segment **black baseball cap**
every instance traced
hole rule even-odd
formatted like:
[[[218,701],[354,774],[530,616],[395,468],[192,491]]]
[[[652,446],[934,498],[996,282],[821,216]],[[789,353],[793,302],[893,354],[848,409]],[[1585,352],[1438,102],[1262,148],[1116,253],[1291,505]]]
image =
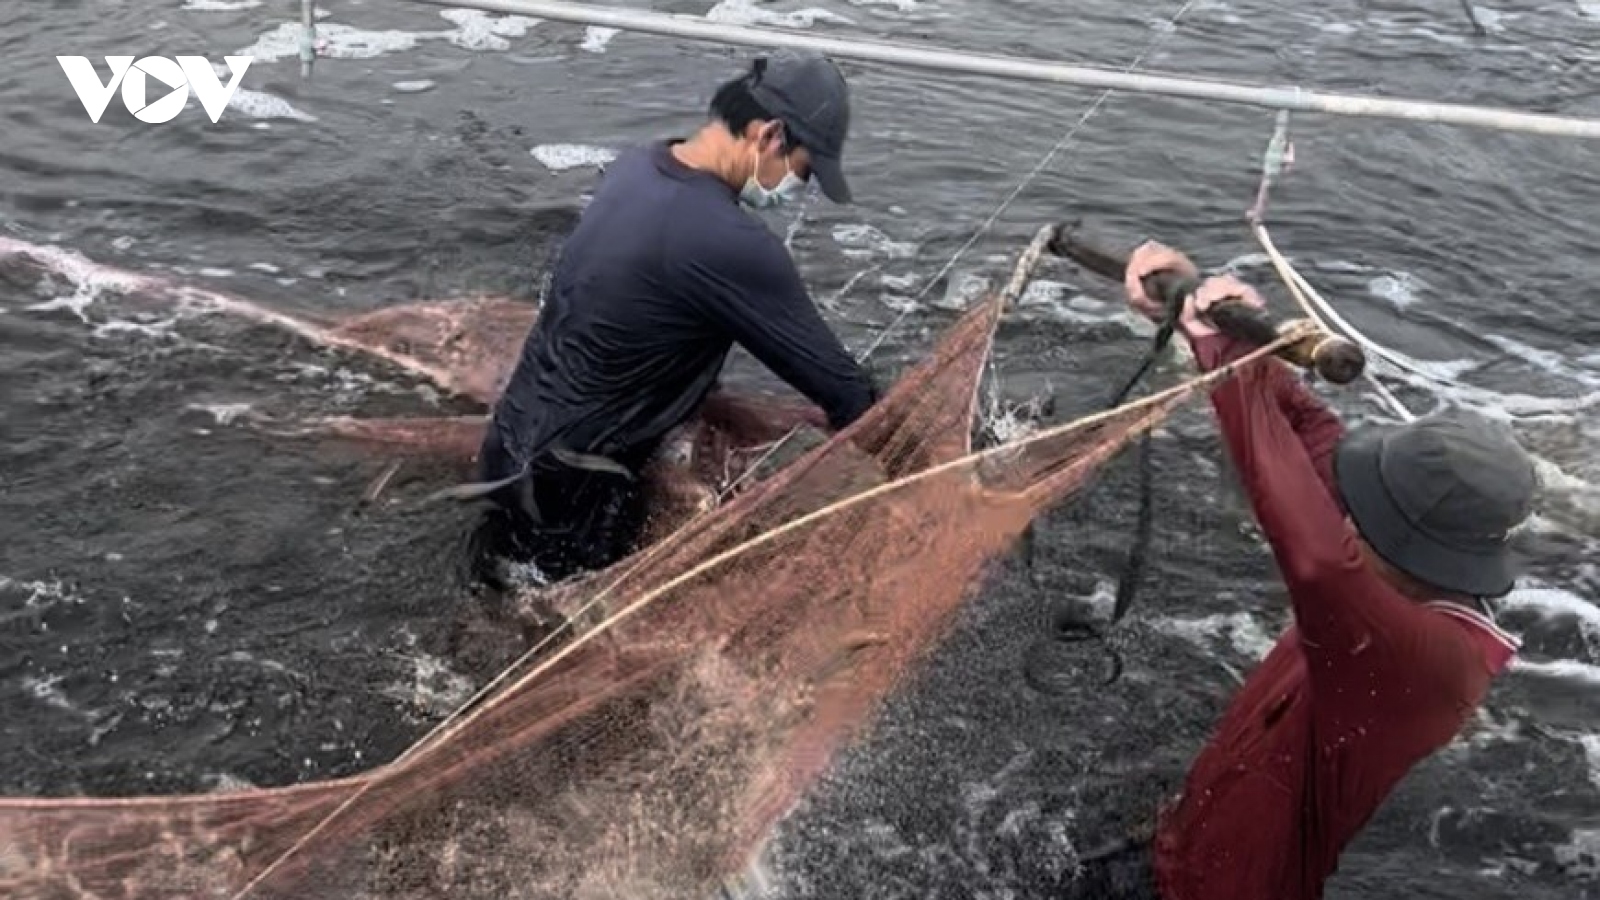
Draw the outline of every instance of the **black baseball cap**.
[[[1392,566],[1427,584],[1450,591],[1480,597],[1499,597],[1512,590],[1516,576],[1510,544],[1511,532],[1531,514],[1539,482],[1533,462],[1506,425],[1466,410],[1448,410],[1398,426],[1372,427],[1347,434],[1335,452],[1335,475],[1342,501],[1365,541]]]
[[[832,60],[817,52],[785,50],[755,61],[750,78],[750,94],[757,102],[784,125],[789,135],[807,149],[813,172],[826,196],[836,203],[851,203],[852,194],[842,170],[842,154],[849,127],[849,91],[843,74]]]

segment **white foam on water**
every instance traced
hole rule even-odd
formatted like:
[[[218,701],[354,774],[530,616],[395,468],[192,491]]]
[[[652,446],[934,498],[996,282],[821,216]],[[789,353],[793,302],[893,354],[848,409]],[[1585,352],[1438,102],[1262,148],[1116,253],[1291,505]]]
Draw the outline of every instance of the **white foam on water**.
[[[1386,36],[1402,36],[1420,39],[1453,47],[1463,47],[1472,45],[1470,28],[1464,29],[1459,33],[1455,31],[1408,23],[1393,19],[1375,17],[1371,23],[1376,26],[1375,30]]]
[[[1506,41],[1484,41],[1475,34],[1458,6],[1438,9],[1430,24],[1419,24],[1414,17],[1371,15],[1365,17],[1360,30],[1367,35],[1374,35],[1387,44],[1397,46],[1419,40],[1455,48],[1468,48],[1475,55],[1494,54],[1526,58],[1547,66],[1566,68],[1576,60],[1591,61],[1600,58],[1591,53],[1585,53],[1586,47],[1575,52],[1565,47],[1554,49],[1538,42]],[[1506,24],[1526,18],[1526,13],[1503,12],[1475,6],[1478,19],[1487,32],[1498,34],[1506,32]],[[1535,11],[1541,15],[1547,8]],[[1582,3],[1594,0],[1577,0]]]
[[[800,234],[807,220],[807,213],[812,203],[819,194],[814,183],[805,187],[800,201],[796,206],[795,214],[785,232],[784,247],[793,252],[794,242]]]
[[[1571,841],[1553,848],[1556,860],[1564,869],[1566,874],[1578,877],[1591,877],[1600,876],[1600,829],[1574,829]]]
[[[1483,338],[1505,352],[1550,374],[1591,387],[1600,387],[1600,376],[1586,367],[1573,365],[1569,356],[1553,351],[1543,350],[1502,335],[1484,334]]]
[[[1588,360],[1543,350],[1500,335],[1486,334],[1483,338],[1524,365],[1567,382],[1586,392],[1554,397],[1491,390],[1466,383],[1460,378],[1487,361],[1464,360],[1420,361],[1387,347],[1411,372],[1379,359],[1373,359],[1373,371],[1448,402],[1509,423],[1560,422],[1600,406],[1600,373],[1595,372]],[[1344,260],[1315,264],[1323,270],[1352,274],[1379,273],[1368,282],[1369,292],[1400,310],[1417,303],[1418,291],[1427,289],[1424,281],[1407,272],[1384,272]],[[1599,491],[1585,480],[1562,470],[1558,465],[1538,455],[1538,447],[1530,446],[1548,491],[1585,506]],[[1238,273],[1245,269],[1271,265],[1264,253],[1248,253],[1228,261],[1225,270]]]
[[[911,296],[885,293],[879,296],[879,300],[887,309],[898,314],[910,314],[922,309],[921,305]]]
[[[341,405],[353,405],[375,392],[396,395],[407,394],[407,390],[392,382],[375,379],[369,375],[342,367],[331,370],[321,365],[292,361],[288,367],[292,370],[275,376],[275,380],[286,383],[307,379],[323,382],[321,388],[328,400]]]
[[[239,11],[256,8],[262,5],[263,0],[185,0],[185,5],[181,7],[181,11],[206,12],[220,12]]]
[[[1426,289],[1426,285],[1419,279],[1408,273],[1400,273],[1396,275],[1383,275],[1370,280],[1366,288],[1371,295],[1387,302],[1399,310],[1405,310],[1419,303],[1418,291]]]
[[[1600,686],[1600,666],[1573,660],[1534,661],[1516,657],[1512,662],[1509,670],[1519,674],[1553,679],[1596,686]]]
[[[940,297],[931,303],[935,307],[951,311],[960,311],[968,309],[990,288],[991,280],[976,272],[969,271],[952,274],[946,284],[946,289]]]
[[[917,285],[919,278],[915,273],[900,274],[898,275],[885,273],[879,276],[879,283],[884,287],[894,291],[909,292]]]
[[[888,6],[893,7],[898,11],[904,13],[915,12],[921,5],[920,0],[847,0],[854,6]]]
[[[425,80],[403,81],[395,82],[392,86],[397,92],[411,94],[424,92],[430,90],[437,85],[435,81],[423,79]]]
[[[471,50],[508,50],[511,44],[506,38],[524,37],[530,29],[538,25],[542,20],[517,15],[497,16],[478,10],[448,9],[440,12],[440,16],[456,25],[458,29],[448,35],[448,39],[457,46]]]
[[[229,98],[227,107],[245,116],[259,120],[276,119],[288,119],[311,122],[317,121],[315,117],[296,108],[285,99],[264,92],[246,89],[241,84]],[[225,64],[213,61],[212,67],[223,85],[232,80],[233,75]],[[253,127],[260,129],[270,127],[264,122],[258,122]]]
[[[309,331],[305,325],[291,318],[218,293],[170,283],[157,276],[147,276],[91,262],[75,252],[48,245],[35,245],[0,237],[0,258],[10,255],[28,256],[45,265],[47,270],[38,291],[47,294],[57,291],[55,277],[65,277],[74,282],[75,290],[72,296],[56,298],[28,307],[33,310],[72,309],[84,323],[93,326],[96,337],[129,333],[160,337],[170,336],[170,328],[183,319],[230,310],[254,321],[270,323],[304,335]],[[174,299],[175,316],[164,320],[152,321],[113,320],[98,324],[91,321],[86,311],[108,287],[123,291],[137,289],[154,289]],[[215,275],[232,274],[231,270],[203,269],[205,273]],[[196,274],[183,266],[170,266],[177,273]],[[202,343],[194,346],[212,350],[220,349]],[[159,263],[152,268],[164,268]]]
[[[1600,788],[1600,734],[1586,734],[1577,736],[1576,740],[1585,753],[1590,781],[1596,788]]]
[[[1479,23],[1490,33],[1504,32],[1503,20],[1507,18],[1506,14],[1494,9],[1475,4],[1472,8]]]
[[[449,9],[440,11],[441,17],[453,24],[454,28],[437,31],[370,30],[333,22],[325,22],[317,25],[318,57],[338,59],[368,59],[413,50],[423,41],[444,40],[464,49],[502,51],[510,48],[509,38],[522,37],[542,20],[519,16],[497,16],[477,10]],[[237,51],[238,55],[252,55],[258,64],[299,59],[301,34],[299,22],[290,22],[262,35],[250,46]]]
[[[247,265],[246,268],[268,274],[278,274],[281,270],[279,267],[273,264],[265,262],[255,262]]]
[[[1489,707],[1479,705],[1467,727],[1459,732],[1449,745],[1450,749],[1458,752],[1476,750],[1495,744],[1515,743],[1523,739],[1521,724],[1510,716],[1498,720]]]
[[[847,25],[855,24],[853,20],[818,7],[811,7],[785,12],[779,12],[758,7],[754,0],[720,0],[705,15],[706,19],[713,22],[748,25],[765,25],[794,28],[812,28],[818,21]]]
[[[1427,389],[1460,405],[1470,407],[1487,417],[1509,422],[1519,419],[1539,419],[1556,421],[1600,406],[1600,389],[1583,394],[1566,397],[1551,397],[1521,393],[1499,392],[1459,383],[1442,386],[1437,383],[1407,378],[1416,387]]]
[[[1577,12],[1580,17],[1600,20],[1600,0],[1575,0],[1575,4]]]
[[[1141,335],[1149,330],[1147,320],[1132,313],[1124,303],[1110,301],[1082,293],[1075,285],[1044,279],[1036,279],[1027,286],[1017,302],[1018,315],[1026,317],[1041,316],[1050,320],[1077,325],[1121,324]]]
[[[601,167],[614,160],[617,155],[616,151],[604,148],[575,144],[552,144],[536,146],[530,150],[531,155],[550,170],[559,172],[581,167]]]
[[[435,657],[422,655],[410,657],[413,667],[413,680],[410,684],[392,687],[384,693],[436,715],[448,714],[461,706],[473,694],[473,685],[470,679],[450,669],[447,663]]]
[[[1027,437],[1037,430],[1037,421],[1028,415],[1029,404],[1007,404],[1004,409],[997,410],[985,416],[983,423],[986,430],[993,435],[999,445],[1009,445]]]
[[[1537,422],[1554,423],[1567,422],[1600,406],[1600,386],[1586,393],[1563,397],[1554,397],[1495,391],[1455,381],[1444,383],[1397,371],[1384,365],[1380,369],[1395,378],[1452,404],[1473,410],[1489,418],[1515,425],[1527,426]],[[1600,489],[1580,474],[1575,474],[1543,455],[1536,436],[1523,435],[1524,444],[1532,454],[1547,497],[1583,510],[1600,509]],[[1553,374],[1579,378],[1592,384],[1592,377],[1570,369],[1560,362],[1530,348],[1530,355],[1518,357]],[[1549,516],[1539,519],[1549,526]]]
[[[222,794],[242,792],[256,789],[256,785],[246,779],[231,773],[219,773],[212,777],[213,786],[210,792]]]
[[[316,117],[299,109],[283,98],[268,93],[241,88],[233,94],[228,103],[228,107],[248,117],[260,120],[283,119],[307,122],[318,121]],[[255,127],[262,128],[270,127],[266,122],[259,122]]]
[[[620,33],[619,29],[595,26],[588,26],[585,30],[585,34],[579,49],[593,53],[604,53],[607,49],[610,42]]]
[[[1458,383],[1463,376],[1483,366],[1484,362],[1480,360],[1465,359],[1451,360],[1419,360],[1388,348],[1408,364],[1419,370],[1427,377],[1437,382]]]
[[[61,604],[83,605],[86,600],[70,592],[61,580],[43,581],[19,581],[0,574],[0,592],[26,593],[19,608],[9,608],[0,612],[0,625],[32,616]]]
[[[95,337],[109,337],[121,335],[134,335],[162,339],[175,337],[173,330],[179,319],[175,317],[151,322],[143,322],[115,319],[93,326],[92,333]]]
[[[1266,656],[1277,642],[1274,637],[1268,635],[1250,614],[1243,611],[1195,618],[1181,618],[1175,617],[1156,620],[1153,625],[1156,629],[1187,640],[1204,649],[1211,650],[1214,638],[1226,638],[1235,652],[1256,662]]]
[[[1047,307],[1064,310],[1069,308],[1067,298],[1072,290],[1071,286],[1061,282],[1046,280],[1031,280],[1017,301],[1018,307]]]
[[[28,695],[50,706],[88,718],[92,718],[92,714],[75,706],[58,686],[65,676],[54,675],[40,678],[25,675],[21,680],[21,686]]]
[[[1047,401],[1054,391],[1048,384],[1043,392],[1020,402],[1000,399],[995,382],[991,382],[991,388],[981,418],[981,426],[1001,445],[1010,444],[1028,437],[1038,430]],[[1102,579],[1097,585],[1096,592],[1088,599],[1092,605],[1105,607],[1107,618],[1115,601],[1115,586],[1108,580]]]
[[[817,301],[827,309],[834,310],[838,309],[838,305],[843,298],[850,293],[861,280],[881,268],[877,263],[861,269],[854,274],[838,289],[832,293],[821,298]]]
[[[324,23],[317,26],[320,57],[339,59],[367,59],[414,49],[419,41],[442,36],[438,33],[424,33],[393,30],[373,31],[336,23]],[[237,55],[253,56],[258,64],[275,62],[288,59],[298,60],[302,33],[299,23],[282,23],[275,29],[262,35],[251,45],[237,51]]]
[[[331,371],[324,366],[311,363],[297,362],[291,362],[290,367],[294,372],[279,374],[276,380],[285,381],[291,381],[300,378],[312,378],[323,379],[331,377]]]
[[[380,693],[434,715],[446,715],[456,710],[472,696],[474,689],[472,680],[456,672],[443,660],[427,654],[413,652],[400,655],[412,664],[411,681],[393,684],[380,689]],[[417,635],[403,626],[398,633],[408,649],[414,651],[418,642]]]
[[[30,311],[70,310],[85,323],[89,323],[86,311],[105,291],[122,292],[132,290],[147,284],[147,280],[142,277],[100,266],[75,251],[52,245],[36,245],[0,238],[0,257],[11,255],[27,255],[44,264],[49,272],[39,285],[39,293],[55,295],[49,299],[23,308]],[[71,294],[61,294],[52,276],[61,276],[73,286]]]
[[[548,575],[533,562],[513,562],[507,567],[510,580],[517,584],[529,587],[540,588],[549,586],[551,581]],[[692,449],[688,452],[692,453]]]
[[[1519,588],[1496,603],[1503,610],[1533,610],[1544,618],[1570,618],[1577,624],[1587,645],[1600,654],[1600,607],[1571,591],[1530,580],[1529,586]]]
[[[273,659],[260,657],[246,651],[240,650],[229,653],[222,658],[223,660],[257,667],[276,674],[286,675],[302,681],[308,680],[306,674]]]
[[[845,248],[845,255],[857,258],[875,257],[893,259],[909,259],[916,255],[917,246],[914,242],[896,241],[879,228],[863,223],[837,225],[832,229],[831,236],[836,243]]]

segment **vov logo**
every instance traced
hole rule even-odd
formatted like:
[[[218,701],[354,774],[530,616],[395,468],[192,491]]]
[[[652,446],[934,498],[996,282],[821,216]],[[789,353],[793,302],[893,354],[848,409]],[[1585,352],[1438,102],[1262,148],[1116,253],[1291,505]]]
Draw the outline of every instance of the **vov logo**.
[[[185,108],[190,90],[196,95],[213,123],[218,121],[254,57],[225,56],[232,79],[224,87],[211,63],[201,56],[178,56],[175,60],[162,57],[144,57],[135,62],[134,56],[105,56],[111,71],[111,81],[102,83],[91,62],[85,56],[56,56],[91,120],[97,124],[120,84],[124,106],[140,121],[155,124],[170,122]],[[152,80],[168,92],[153,101],[148,101],[147,85]]]

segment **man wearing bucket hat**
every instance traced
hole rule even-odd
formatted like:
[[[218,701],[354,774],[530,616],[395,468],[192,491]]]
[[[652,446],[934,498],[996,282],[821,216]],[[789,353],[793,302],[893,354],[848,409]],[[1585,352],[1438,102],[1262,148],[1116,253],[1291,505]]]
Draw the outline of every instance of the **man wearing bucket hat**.
[[[1177,900],[1317,900],[1347,846],[1411,767],[1454,739],[1519,645],[1494,624],[1483,601],[1511,591],[1516,577],[1508,537],[1530,513],[1537,486],[1533,463],[1505,425],[1457,410],[1399,425],[1346,432],[1337,418],[1280,362],[1269,357],[1246,366],[1213,389],[1212,400],[1223,438],[1289,591],[1295,620],[1233,699],[1213,736],[1192,766],[1180,796],[1160,817],[1153,845],[1131,844],[1088,867],[1090,897]],[[1180,323],[1201,369],[1214,370],[1254,349],[1209,328],[1202,311],[1223,299],[1263,302],[1251,288],[1226,275],[1209,279],[1189,298]],[[1196,275],[1193,263],[1169,248],[1147,243],[1130,258],[1126,283],[1131,306],[1157,320],[1161,307],[1143,293],[1142,278],[1163,269]]]
[[[836,64],[817,53],[784,52],[756,60],[749,71],[721,85],[710,103],[710,120],[688,140],[662,140],[628,151],[607,166],[599,187],[561,251],[546,299],[494,413],[480,453],[482,483],[464,489],[496,501],[473,538],[476,574],[494,583],[504,560],[532,561],[548,579],[605,566],[629,552],[644,515],[634,476],[671,430],[689,418],[714,391],[726,356],[735,342],[815,404],[817,422],[843,429],[876,400],[875,385],[821,318],[781,238],[744,208],[767,208],[795,199],[813,180],[836,203],[852,199],[841,164],[850,118],[848,85]]]

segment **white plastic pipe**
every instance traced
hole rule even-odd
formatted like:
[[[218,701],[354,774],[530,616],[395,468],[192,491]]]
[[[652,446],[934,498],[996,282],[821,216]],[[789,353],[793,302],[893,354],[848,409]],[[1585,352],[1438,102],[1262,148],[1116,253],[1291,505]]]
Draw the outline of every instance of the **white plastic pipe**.
[[[304,79],[310,77],[315,59],[315,0],[302,0],[302,27],[300,47],[301,74]]]
[[[934,70],[1248,105],[1284,110],[1395,119],[1584,138],[1600,138],[1600,120],[1530,113],[1487,107],[1318,92],[1294,87],[1274,87],[1120,71],[1034,59],[985,55],[941,48],[823,36],[778,29],[709,22],[702,18],[595,6],[558,0],[409,0],[447,7],[462,7],[725,44],[775,48],[810,49],[841,58]]]

